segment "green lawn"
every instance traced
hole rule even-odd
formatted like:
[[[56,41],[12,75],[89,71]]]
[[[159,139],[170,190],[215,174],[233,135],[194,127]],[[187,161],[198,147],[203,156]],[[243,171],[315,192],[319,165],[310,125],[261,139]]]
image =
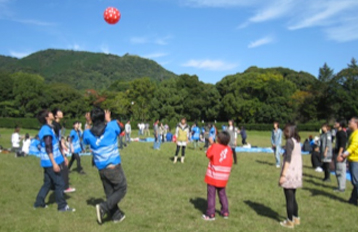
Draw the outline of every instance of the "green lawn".
[[[94,205],[104,199],[104,193],[96,169],[90,166],[92,159],[88,156],[82,157],[83,166],[88,175],[82,176],[74,172],[70,174],[71,184],[78,191],[67,195],[68,204],[78,210],[73,213],[59,213],[54,202],[54,195],[50,192],[48,200],[49,208],[34,210],[32,206],[43,179],[43,172],[39,165],[39,159],[34,157],[14,158],[14,154],[0,155],[0,175],[1,179],[0,192],[0,231],[141,231],[271,231],[286,231],[290,229],[281,228],[278,222],[286,217],[283,190],[277,186],[279,170],[274,167],[274,158],[272,154],[255,153],[239,153],[239,165],[234,166],[227,189],[230,213],[230,217],[227,221],[217,216],[216,221],[206,222],[200,218],[206,207],[206,185],[203,181],[208,162],[203,151],[188,149],[185,164],[172,164],[171,160],[176,146],[172,143],[163,144],[160,151],[153,151],[151,143],[133,143],[121,152],[123,167],[127,177],[128,191],[120,206],[126,213],[126,218],[121,224],[114,224],[109,221],[101,225],[97,225]],[[332,176],[332,183],[327,184],[320,182],[323,174],[314,172],[310,167],[310,156],[304,156],[304,188],[298,190],[297,195],[302,225],[295,228],[296,231],[358,231],[358,226],[356,222],[357,208],[346,203],[352,189],[351,184],[347,182],[347,192],[338,194],[332,192],[337,180]],[[269,132],[248,132],[248,140],[252,145],[270,146]],[[0,129],[0,143],[8,147],[12,130]],[[302,137],[307,137],[309,133],[304,133]],[[33,135],[37,132],[27,131]]]

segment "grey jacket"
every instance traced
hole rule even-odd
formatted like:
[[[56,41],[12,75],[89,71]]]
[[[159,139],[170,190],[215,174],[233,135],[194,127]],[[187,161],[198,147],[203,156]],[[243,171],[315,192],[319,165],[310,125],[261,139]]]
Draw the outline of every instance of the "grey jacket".
[[[331,132],[327,131],[329,132],[324,133],[320,135],[320,149],[321,161],[324,162],[331,162],[332,160],[332,137]],[[327,154],[325,158],[324,156],[324,153],[326,148],[328,148]]]

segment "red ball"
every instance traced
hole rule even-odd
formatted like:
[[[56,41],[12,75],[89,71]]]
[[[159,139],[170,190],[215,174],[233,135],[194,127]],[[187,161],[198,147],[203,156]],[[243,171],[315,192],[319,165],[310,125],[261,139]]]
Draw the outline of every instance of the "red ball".
[[[121,16],[121,14],[118,9],[117,9],[113,7],[109,7],[105,10],[104,14],[104,18],[107,23],[111,24],[115,24],[120,20]]]

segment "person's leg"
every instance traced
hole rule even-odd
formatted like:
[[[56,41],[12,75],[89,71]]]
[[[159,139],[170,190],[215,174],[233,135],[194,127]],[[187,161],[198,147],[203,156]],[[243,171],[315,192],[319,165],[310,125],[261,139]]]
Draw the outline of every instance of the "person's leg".
[[[75,157],[74,154],[71,154],[71,158],[69,163],[68,168],[70,170],[72,166],[74,161],[75,161]]]
[[[215,217],[215,203],[216,197],[215,195],[216,191],[216,187],[211,185],[207,184],[207,209],[205,215],[211,217]]]
[[[336,171],[335,169],[337,181],[338,186],[338,190],[345,190],[346,176],[346,162],[339,162],[335,161],[335,165]]]
[[[69,188],[69,173],[68,168],[65,164],[64,162],[60,165],[62,174],[64,181],[64,188],[65,190]]]
[[[125,195],[127,190],[127,185],[126,178],[122,169],[121,165],[117,165],[114,169],[105,169],[100,171],[101,178],[106,196],[107,201],[100,204],[105,213],[111,213],[112,219],[115,220],[119,220],[123,216],[123,212],[119,209],[118,204],[122,199]]]
[[[351,176],[351,182],[353,186],[353,188],[350,199],[349,200],[350,203],[357,205],[358,191],[358,162],[349,162],[349,168]]]
[[[123,149],[123,136],[119,136],[119,149]]]
[[[178,144],[176,148],[175,157],[179,156],[178,155],[180,150],[180,146]]]
[[[293,189],[284,189],[284,192],[286,200],[286,204],[287,216],[288,220],[292,222],[293,220],[293,216],[295,208],[294,204],[294,193]]]
[[[184,157],[185,157],[185,154],[186,146],[182,146],[182,151],[181,156]]]
[[[204,148],[208,148],[209,141],[206,137],[205,139],[205,143]]]
[[[235,164],[237,164],[237,155],[235,150],[236,148],[235,147],[231,147],[233,155],[234,163]]]
[[[281,165],[280,158],[280,150],[281,150],[280,146],[276,146],[275,151],[274,149],[275,153],[276,166],[280,166]]]
[[[78,153],[74,153],[73,155],[76,160],[77,164],[77,169],[79,172],[82,171],[83,167],[82,169],[81,163],[81,159]]]
[[[58,205],[58,210],[63,209],[67,206],[67,203],[64,196],[65,185],[63,177],[61,172],[56,173],[52,170],[54,169],[49,169],[49,175],[52,180],[53,183],[55,188],[55,198],[56,202]]]
[[[328,162],[324,162],[323,166],[324,168],[324,179],[325,181],[329,181],[330,179],[330,163]]]
[[[293,211],[292,213],[294,218],[299,218],[298,213],[298,206],[296,198],[296,189],[291,190],[293,191]]]
[[[225,188],[217,188],[219,198],[221,206],[221,215],[226,216],[224,215],[228,216],[229,215],[228,202],[228,201]]]
[[[37,207],[45,207],[45,199],[47,195],[51,188],[52,183],[51,179],[46,170],[50,168],[44,168],[44,182],[42,186],[39,191],[34,204],[35,209]],[[51,167],[50,169],[52,169]]]

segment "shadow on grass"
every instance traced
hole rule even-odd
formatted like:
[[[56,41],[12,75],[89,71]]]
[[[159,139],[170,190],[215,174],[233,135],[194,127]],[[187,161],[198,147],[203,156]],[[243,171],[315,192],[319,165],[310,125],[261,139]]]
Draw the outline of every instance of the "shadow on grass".
[[[249,206],[259,215],[270,218],[274,220],[279,221],[282,219],[284,219],[285,218],[279,215],[279,214],[263,204],[255,202],[249,201],[244,201],[244,203],[245,203]]]
[[[312,174],[303,173],[303,176],[306,177],[313,178],[321,180],[323,179],[323,175],[324,175],[322,171],[322,177],[311,175]]]
[[[88,206],[89,205],[96,206],[96,205],[101,203],[105,201],[101,198],[94,198],[92,197],[86,200]]]
[[[272,166],[275,166],[275,163],[271,162],[273,163],[270,162],[258,160],[256,160],[257,163],[264,164]]]
[[[310,179],[306,180],[305,181],[305,182],[310,183],[316,186],[321,186],[321,187],[333,189],[331,185],[327,185],[322,183],[316,182]]]
[[[328,193],[328,192],[317,189],[304,187],[303,189],[302,187],[303,190],[310,191],[312,195],[312,197],[317,196],[322,196],[327,197],[340,202],[344,203],[348,203],[348,201],[340,197],[339,197],[332,193]]]
[[[50,195],[47,203],[45,204],[50,205],[56,203],[55,194],[55,193],[53,190]],[[64,193],[64,198],[67,200],[71,198],[69,195],[65,194]]]
[[[194,208],[198,210],[202,213],[205,214],[206,212],[207,204],[207,200],[203,198],[198,198],[200,197],[193,199],[191,197],[190,202],[194,207]]]

